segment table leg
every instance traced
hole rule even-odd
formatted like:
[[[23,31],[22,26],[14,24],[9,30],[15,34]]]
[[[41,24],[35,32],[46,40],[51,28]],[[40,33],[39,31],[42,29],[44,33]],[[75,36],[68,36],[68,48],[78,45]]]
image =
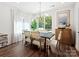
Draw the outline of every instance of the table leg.
[[[46,53],[48,57],[48,54],[46,52],[47,48],[46,50],[46,39],[45,37],[44,48],[44,56],[46,56]]]

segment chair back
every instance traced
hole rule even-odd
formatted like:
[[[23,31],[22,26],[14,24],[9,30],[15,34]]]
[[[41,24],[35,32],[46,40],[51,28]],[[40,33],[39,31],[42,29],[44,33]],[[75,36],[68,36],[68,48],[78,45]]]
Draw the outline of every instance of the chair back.
[[[58,40],[60,40],[62,35],[62,31],[60,31],[58,35]]]
[[[30,31],[24,31],[25,38],[26,37],[30,37]]]
[[[37,31],[33,31],[32,33],[31,31],[31,37],[35,39],[39,39],[40,35],[41,34]]]

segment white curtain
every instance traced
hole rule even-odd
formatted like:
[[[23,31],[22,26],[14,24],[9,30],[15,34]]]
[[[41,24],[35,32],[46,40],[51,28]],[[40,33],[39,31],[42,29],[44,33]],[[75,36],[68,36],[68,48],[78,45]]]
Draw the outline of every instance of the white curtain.
[[[15,21],[14,26],[14,31],[15,41],[18,42],[16,41],[21,41],[22,39],[23,26],[24,24],[23,25],[23,20],[21,19],[22,20],[18,19],[20,20]]]

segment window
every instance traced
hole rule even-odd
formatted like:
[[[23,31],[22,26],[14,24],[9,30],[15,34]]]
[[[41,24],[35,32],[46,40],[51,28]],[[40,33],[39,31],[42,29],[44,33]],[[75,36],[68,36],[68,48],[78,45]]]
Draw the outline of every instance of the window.
[[[41,17],[36,17],[34,20],[38,21],[35,23],[38,23],[34,26],[34,24],[33,26],[37,28],[34,29],[38,28],[36,29],[41,28],[48,30],[51,30],[52,28],[52,17],[50,16],[39,16]],[[31,22],[33,23],[33,21]]]

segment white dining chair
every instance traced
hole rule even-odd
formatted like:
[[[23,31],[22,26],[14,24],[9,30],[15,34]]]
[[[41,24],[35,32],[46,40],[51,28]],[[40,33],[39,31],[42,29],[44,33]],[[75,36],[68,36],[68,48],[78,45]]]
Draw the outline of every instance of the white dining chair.
[[[62,33],[62,31],[60,31],[58,35],[58,37],[59,38],[55,39],[55,34],[50,40],[49,39],[47,44],[50,46],[52,53],[54,53],[58,55],[59,55],[60,42],[61,37]],[[49,49],[49,47],[47,48]],[[49,52],[49,50],[47,51]]]
[[[30,37],[31,33],[30,35],[30,31],[24,31],[24,42],[25,46],[29,45],[27,44],[31,42]]]

